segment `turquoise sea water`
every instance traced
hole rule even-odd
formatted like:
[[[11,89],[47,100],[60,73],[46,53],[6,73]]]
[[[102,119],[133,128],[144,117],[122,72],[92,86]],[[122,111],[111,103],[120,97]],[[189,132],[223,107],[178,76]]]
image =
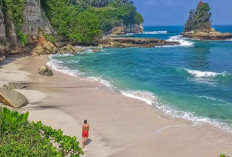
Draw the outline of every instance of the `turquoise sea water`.
[[[126,36],[134,37],[157,38],[174,41],[179,41],[181,46],[146,48],[112,48],[102,49],[102,53],[91,53],[91,51],[73,56],[71,55],[57,55],[51,56],[52,60],[48,63],[55,68],[71,75],[80,75],[91,79],[95,79],[103,83],[109,88],[115,91],[120,92],[126,96],[133,97],[145,101],[149,104],[155,103],[155,106],[162,110],[165,114],[186,119],[198,123],[210,123],[232,132],[232,123],[232,41],[208,41],[190,40],[184,39],[179,35],[183,30],[183,26],[170,26],[166,27],[145,27],[143,34],[127,34]],[[216,29],[223,32],[232,32],[232,26],[215,26]]]

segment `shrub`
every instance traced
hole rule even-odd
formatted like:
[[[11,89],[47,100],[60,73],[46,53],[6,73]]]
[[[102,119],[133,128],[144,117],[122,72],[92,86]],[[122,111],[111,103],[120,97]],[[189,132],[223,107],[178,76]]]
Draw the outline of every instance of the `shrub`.
[[[66,156],[77,157],[84,153],[79,146],[79,142],[76,141],[76,137],[71,137],[64,135],[60,129],[56,130],[44,125],[40,122],[34,123],[36,122],[28,122],[29,113],[20,114],[15,111],[11,111],[6,108],[0,108],[0,156],[53,156],[62,157]]]
[[[22,45],[25,46],[27,43],[27,35],[26,35],[21,31],[16,31],[17,38]]]
[[[42,34],[45,38],[46,40],[51,42],[54,43],[56,42],[56,40],[55,36],[51,35],[48,34],[43,32]]]

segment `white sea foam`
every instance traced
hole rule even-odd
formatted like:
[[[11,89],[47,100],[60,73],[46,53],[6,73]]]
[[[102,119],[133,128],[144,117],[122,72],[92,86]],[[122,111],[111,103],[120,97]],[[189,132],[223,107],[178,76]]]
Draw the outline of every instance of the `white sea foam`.
[[[61,65],[63,62],[55,60],[55,59],[52,58],[55,56],[73,56],[69,54],[61,54],[63,55],[59,54],[55,54],[57,55],[51,55],[49,56],[50,60],[47,64],[49,66],[50,66],[55,70],[66,74],[71,76],[78,77],[80,77],[78,76],[82,74],[77,70],[71,70],[67,68],[66,67]]]
[[[226,73],[227,72],[220,73],[205,71],[201,71],[195,70],[185,69],[188,73],[194,76],[199,78],[202,77],[214,77],[220,75],[224,76]]]
[[[180,35],[176,35],[178,36],[173,36],[168,39],[167,41],[175,42],[179,42],[180,44],[180,46],[193,46],[194,44],[194,42],[190,41],[189,41],[185,39]]]
[[[152,93],[145,91],[120,91],[122,95],[132,98],[140,100],[145,102],[150,105],[152,105],[156,99],[156,98]]]
[[[166,105],[168,104],[163,105],[162,103],[156,103],[156,107],[160,110],[166,115],[170,116],[174,118],[178,118],[186,120],[194,123],[195,124],[204,124],[206,123],[214,126],[226,131],[231,132],[232,132],[232,127],[227,124],[228,123],[220,122],[219,121],[206,117],[204,117],[196,116],[195,113],[187,112],[183,111],[179,111],[170,107],[172,105]]]
[[[99,77],[87,77],[87,80],[94,81],[95,81],[101,84],[102,85],[106,86],[108,89],[114,90],[116,88],[111,84],[112,83]]]
[[[148,32],[150,31],[145,31],[141,34],[167,34],[169,32],[167,31],[152,31]]]
[[[232,104],[224,100],[215,98],[214,97],[206,96],[195,96],[201,99],[206,99],[211,101],[215,101],[216,103],[216,101],[221,103],[225,105],[230,105]]]
[[[178,118],[193,122],[195,124],[202,124],[206,123],[220,128],[229,132],[232,132],[232,128],[230,127],[225,123],[219,122],[210,118],[205,117],[201,117],[197,116],[193,113],[183,111],[179,111],[171,107],[171,105],[161,103],[158,99],[153,93],[145,91],[120,91],[121,94],[128,97],[143,101],[144,102],[150,105],[153,105],[165,114],[165,115],[170,116],[174,118]]]
[[[128,33],[124,35],[122,36],[132,36],[136,34],[134,33]]]

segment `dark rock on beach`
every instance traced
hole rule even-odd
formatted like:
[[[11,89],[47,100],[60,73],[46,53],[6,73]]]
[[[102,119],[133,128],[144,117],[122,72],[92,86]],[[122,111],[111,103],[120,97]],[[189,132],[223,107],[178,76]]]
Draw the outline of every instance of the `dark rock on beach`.
[[[38,73],[39,75],[46,76],[53,76],[53,74],[52,70],[45,65],[43,65],[39,68]]]

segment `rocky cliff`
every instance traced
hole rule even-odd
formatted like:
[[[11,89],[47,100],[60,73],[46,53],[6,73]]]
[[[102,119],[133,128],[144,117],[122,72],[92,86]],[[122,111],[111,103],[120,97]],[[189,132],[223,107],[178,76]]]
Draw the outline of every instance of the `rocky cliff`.
[[[41,10],[40,4],[40,0],[25,0],[25,5],[23,23],[21,30],[27,37],[28,45],[33,44],[34,44],[36,39],[34,36],[37,35],[39,29],[49,34],[54,32],[54,31],[49,23],[45,18]],[[1,2],[0,13],[0,55],[7,55],[13,53],[23,52],[27,51],[28,47],[23,47],[19,42],[16,36],[16,32],[14,24],[13,19],[7,15],[3,12],[3,5]]]
[[[42,29],[45,33],[51,34],[55,32],[51,26],[49,22],[46,18],[41,9],[40,4],[40,0],[26,0],[26,5],[24,13],[24,21],[23,28],[22,28],[24,33],[29,35],[33,35],[38,33],[38,29]]]
[[[3,54],[3,52],[6,48],[5,49],[6,41],[5,28],[4,17],[1,7],[0,8],[0,58]]]
[[[115,27],[106,34],[117,35],[121,35],[129,33],[142,33],[143,31],[143,26],[142,24],[138,24],[124,25],[122,24],[121,26]]]
[[[113,29],[106,33],[107,34],[117,35],[121,35],[129,33],[142,33],[143,31],[143,26],[142,24],[138,24],[124,25],[122,24],[121,26],[115,27]]]

